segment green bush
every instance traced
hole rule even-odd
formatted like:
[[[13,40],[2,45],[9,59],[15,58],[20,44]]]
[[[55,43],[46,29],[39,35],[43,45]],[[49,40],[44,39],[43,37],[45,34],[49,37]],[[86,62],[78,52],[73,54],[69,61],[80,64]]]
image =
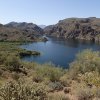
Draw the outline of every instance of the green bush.
[[[83,51],[84,52],[78,54],[76,60],[70,64],[70,69],[69,70],[70,72],[70,76],[73,78],[75,78],[75,75],[77,78],[77,75],[81,73],[82,74],[87,73],[85,72],[98,71],[100,74],[100,53],[95,51],[90,50],[87,50]]]
[[[44,78],[40,73],[36,72],[34,73],[33,74],[33,79],[32,77],[33,82],[35,82],[39,83],[45,80],[44,79]]]
[[[21,65],[21,63],[19,57],[13,56],[15,55],[11,55],[7,57],[5,63],[5,64],[7,68],[8,69],[12,71],[19,71],[19,69]]]
[[[56,68],[56,67],[48,64],[44,64],[42,65],[37,67],[36,72],[37,70],[38,75],[43,77],[44,79],[47,78],[51,81],[53,82],[58,81],[63,74],[64,74],[64,70],[60,68]]]
[[[83,81],[88,85],[92,85],[93,86],[94,85],[98,87],[100,86],[100,74],[99,73],[95,71],[96,72],[86,72],[85,74],[81,75],[80,79],[83,83]]]
[[[66,87],[67,86],[68,88],[71,84],[71,80],[72,81],[70,78],[69,74],[68,73],[64,74],[64,75],[60,77],[60,82]]]
[[[22,83],[18,83],[10,82],[0,88],[0,100],[45,100],[47,97],[47,91],[45,90],[45,86],[40,84],[34,84],[36,83],[30,84],[29,85]]]
[[[0,52],[0,64],[3,64],[6,59],[7,55],[4,54],[6,53]]]

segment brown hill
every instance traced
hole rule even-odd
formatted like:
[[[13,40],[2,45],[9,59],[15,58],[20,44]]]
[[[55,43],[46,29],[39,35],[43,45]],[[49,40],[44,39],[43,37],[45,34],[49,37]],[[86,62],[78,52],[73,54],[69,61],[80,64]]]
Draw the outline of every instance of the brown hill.
[[[22,23],[13,22],[9,23],[5,25],[0,24],[0,41],[34,41],[42,39],[42,35],[44,34],[43,29],[42,29],[36,25],[32,23],[28,23],[24,22]]]
[[[48,26],[44,29],[46,35],[57,37],[69,38],[78,39],[91,40],[96,41],[100,41],[100,18],[90,17],[88,18],[70,18],[62,20],[59,21],[56,25],[52,25]]]

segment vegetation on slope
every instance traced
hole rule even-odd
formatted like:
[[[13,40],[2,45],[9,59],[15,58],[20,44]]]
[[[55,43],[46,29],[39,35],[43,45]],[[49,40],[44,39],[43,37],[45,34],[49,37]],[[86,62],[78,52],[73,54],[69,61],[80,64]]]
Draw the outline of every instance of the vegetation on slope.
[[[25,62],[20,59],[20,54],[19,56],[20,50],[17,46],[20,44],[16,43],[8,43],[3,42],[1,43],[0,44],[0,91],[0,100],[99,100],[100,98],[100,52],[98,52],[90,50],[86,50],[81,53],[78,54],[75,61],[71,63],[69,69],[64,69],[55,67],[53,64],[44,64],[42,65],[30,62]]]

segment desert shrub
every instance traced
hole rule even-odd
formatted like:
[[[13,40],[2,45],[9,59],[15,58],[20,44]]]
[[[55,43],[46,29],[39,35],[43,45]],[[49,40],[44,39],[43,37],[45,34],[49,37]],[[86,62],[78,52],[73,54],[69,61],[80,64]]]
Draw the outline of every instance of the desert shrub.
[[[65,74],[61,77],[60,76],[60,81],[63,85],[68,87],[69,86],[71,85],[71,81],[72,81],[69,76],[68,74],[69,73]]]
[[[37,64],[32,62],[31,63],[29,62],[25,62],[27,61],[21,63],[23,67],[24,67],[28,69],[35,69],[35,68]]]
[[[18,83],[10,82],[0,88],[0,100],[45,100],[47,97],[47,91],[45,90],[45,86],[38,84],[34,84],[36,83],[29,85],[26,84],[22,83],[24,84]]]
[[[78,95],[78,100],[92,100],[92,95],[89,90],[84,90],[86,89],[79,91],[78,90],[78,94],[77,97]]]
[[[47,97],[48,91],[48,87],[41,83],[41,84],[34,83],[32,87],[33,92],[32,96],[33,94],[32,98],[34,95],[34,100],[45,100]]]
[[[93,94],[94,96],[92,89],[86,86],[86,84],[82,83],[77,83],[73,85],[74,87],[73,86],[73,91],[72,92],[77,96],[78,100],[92,100],[93,98]]]
[[[93,87],[86,86],[88,85],[83,82],[80,83],[74,83],[72,87],[74,87],[72,89],[72,93],[76,95],[78,99],[79,100],[94,100],[94,98],[100,98],[100,87],[92,86]]]
[[[1,77],[4,71],[1,69],[0,70],[0,75]]]
[[[46,64],[44,64],[40,66],[41,65],[39,65],[36,70],[38,74],[39,75],[43,77],[43,78],[47,78],[51,81],[53,82],[58,81],[63,74],[64,74],[64,70],[62,68],[58,68],[54,66]]]
[[[6,59],[7,54],[6,56],[5,53],[1,52],[0,52],[0,64],[3,64]]]
[[[33,74],[33,79],[32,77],[33,82],[37,82],[38,83],[43,81],[44,79],[45,78],[41,75],[39,74],[41,73],[36,72],[34,73]]]
[[[48,84],[48,85],[51,90],[52,91],[58,90],[57,91],[63,90],[63,85],[59,82],[52,82]]]
[[[5,62],[6,68],[12,71],[19,71],[19,69],[21,65],[19,57],[12,55],[11,55],[7,57]]]
[[[85,74],[81,75],[80,80],[85,82],[85,83],[93,86],[94,85],[98,87],[99,85],[100,87],[100,74],[99,73],[95,71],[96,72],[86,72]]]
[[[50,94],[49,93],[48,98],[47,100],[70,100],[70,98],[64,94],[62,93],[63,94],[52,93],[54,94]]]
[[[70,65],[70,70],[69,68],[70,72],[70,76],[73,78],[75,78],[76,75],[76,78],[79,73],[85,74],[83,73],[94,71],[98,71],[100,74],[100,53],[95,51],[89,50],[84,50],[83,52],[78,54],[76,60],[72,63]]]
[[[98,100],[100,99],[100,91],[100,87],[93,87],[92,90],[94,94],[94,98],[99,98]]]
[[[20,76],[18,73],[14,72],[12,74],[12,78],[17,81],[19,81],[17,80],[21,77]]]

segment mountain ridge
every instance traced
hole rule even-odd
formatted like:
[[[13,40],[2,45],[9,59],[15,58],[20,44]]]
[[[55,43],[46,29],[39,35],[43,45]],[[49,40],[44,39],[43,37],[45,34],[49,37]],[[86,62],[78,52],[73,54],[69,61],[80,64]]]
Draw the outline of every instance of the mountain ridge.
[[[49,36],[58,37],[62,37],[66,39],[68,38],[77,39],[89,40],[96,41],[100,41],[100,18],[92,17],[88,17],[90,18],[69,18],[62,20],[60,20],[57,24],[48,26],[45,28],[44,29],[45,34]]]
[[[34,41],[41,40],[44,33],[43,29],[42,29],[35,24],[31,23],[21,22],[20,23],[16,22],[10,22],[10,23],[3,25],[4,24],[0,24],[0,41]]]

